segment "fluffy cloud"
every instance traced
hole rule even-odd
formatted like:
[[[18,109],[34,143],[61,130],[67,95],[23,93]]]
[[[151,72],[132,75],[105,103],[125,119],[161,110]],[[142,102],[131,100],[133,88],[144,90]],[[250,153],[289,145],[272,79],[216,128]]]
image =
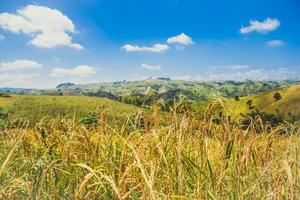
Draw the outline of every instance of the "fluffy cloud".
[[[156,44],[151,47],[140,46],[134,45],[126,44],[121,48],[123,49],[127,52],[147,52],[162,53],[168,50],[169,50],[169,46],[164,44]]]
[[[273,40],[266,42],[266,45],[270,47],[278,47],[283,46],[286,44],[281,40]]]
[[[51,48],[61,46],[66,46],[77,49],[84,49],[81,45],[72,42],[72,38],[69,33],[76,33],[75,27],[72,21],[66,16],[58,10],[42,6],[32,5],[27,6],[17,10],[16,14],[6,13],[0,13],[0,27],[4,29],[12,32],[18,34],[22,33],[30,36],[33,38],[28,43],[41,48]]]
[[[280,25],[280,21],[277,19],[266,18],[263,22],[260,22],[256,20],[251,20],[249,26],[243,27],[240,29],[240,33],[245,34],[253,32],[266,33],[276,30]]]
[[[170,49],[170,47],[166,44],[154,44],[154,45],[150,47],[134,45],[128,44],[123,45],[125,46],[120,47],[127,52],[147,52],[162,53]],[[176,47],[179,49],[183,49],[185,47],[182,45],[189,45],[194,43],[191,37],[183,33],[180,34],[176,36],[172,37],[171,37],[167,39],[167,43],[172,44],[180,44]]]
[[[42,67],[42,65],[35,61],[29,60],[14,60],[16,61],[8,62],[4,62],[0,63],[0,71],[5,71],[18,70],[22,70],[37,69]]]
[[[171,37],[167,39],[167,43],[172,44],[170,43],[175,43],[183,45],[188,45],[193,44],[192,38],[189,36],[183,33],[180,34],[176,36],[172,37]]]
[[[39,76],[36,74],[19,74],[5,73],[1,73],[0,76],[0,87],[21,87],[19,86],[26,87],[31,87],[35,84],[33,80],[35,78]]]
[[[59,77],[72,76],[83,77],[90,76],[96,73],[96,69],[93,67],[86,65],[82,65],[72,68],[54,68],[51,73],[51,76],[54,77]]]
[[[161,66],[159,65],[154,65],[142,64],[141,67],[146,69],[150,71],[160,71],[161,70]]]

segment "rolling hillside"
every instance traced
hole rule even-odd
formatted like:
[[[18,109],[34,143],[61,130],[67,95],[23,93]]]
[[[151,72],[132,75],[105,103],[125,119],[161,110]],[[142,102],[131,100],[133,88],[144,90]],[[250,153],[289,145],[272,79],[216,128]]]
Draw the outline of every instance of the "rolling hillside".
[[[27,120],[33,123],[36,123],[43,119],[47,121],[56,117],[62,117],[71,119],[75,119],[77,121],[83,118],[99,115],[95,117],[99,117],[100,113],[107,109],[106,116],[112,121],[126,120],[128,116],[132,115],[142,108],[139,108],[135,106],[122,103],[103,98],[94,97],[76,96],[15,96],[8,98],[0,98],[0,108],[7,112],[8,111],[8,120],[18,119],[22,119]]]
[[[234,107],[237,113],[247,113],[251,110],[247,104],[247,102],[252,101],[253,109],[258,109],[259,111],[274,114],[278,114],[283,115],[284,119],[291,121],[298,121],[300,118],[300,85],[293,85],[293,86],[276,89],[271,91],[256,95],[244,97],[241,97],[239,101],[234,101],[235,106]],[[277,100],[273,97],[275,93],[280,93],[281,98]]]

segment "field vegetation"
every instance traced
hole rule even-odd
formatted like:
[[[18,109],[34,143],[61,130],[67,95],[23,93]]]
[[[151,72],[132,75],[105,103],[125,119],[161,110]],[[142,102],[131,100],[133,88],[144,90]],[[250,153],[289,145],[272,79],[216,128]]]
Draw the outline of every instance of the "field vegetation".
[[[172,104],[168,112],[161,110],[162,106],[159,101],[147,109],[140,108],[106,99],[89,97],[76,97],[26,96],[20,97],[9,106],[7,120],[15,123],[7,123],[0,133],[0,199],[296,199],[300,199],[300,138],[297,126],[284,122],[276,126],[263,122],[259,116],[255,116],[246,127],[236,116],[230,101],[220,98],[212,100],[206,106],[202,115],[197,115],[184,99],[180,99]],[[282,99],[277,102],[287,98],[281,91]]]

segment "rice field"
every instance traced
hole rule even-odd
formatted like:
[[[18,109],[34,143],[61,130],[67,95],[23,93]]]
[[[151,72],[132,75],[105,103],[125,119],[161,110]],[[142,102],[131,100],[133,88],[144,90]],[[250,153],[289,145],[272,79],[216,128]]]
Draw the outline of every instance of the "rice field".
[[[226,100],[219,99],[211,102],[202,117],[197,116],[180,102],[176,103],[166,117],[162,118],[159,108],[154,105],[152,111],[134,110],[127,112],[127,118],[122,118],[121,125],[116,126],[105,112],[117,112],[113,106],[103,110],[99,110],[97,123],[93,126],[88,126],[77,123],[77,119],[59,115],[51,115],[47,122],[43,121],[35,121],[41,117],[33,118],[33,122],[23,119],[22,125],[7,127],[0,132],[0,199],[279,199],[300,199],[300,143],[299,130],[291,124],[283,124],[274,128],[262,124],[259,118],[253,120],[251,124],[246,129],[237,121],[231,118],[231,111],[226,106]],[[25,118],[26,114],[21,112],[24,107],[18,107],[12,116]],[[46,114],[43,109],[38,111],[36,105],[42,106],[33,101],[33,111],[38,112],[41,116]],[[220,107],[227,110],[221,117],[218,112]],[[213,119],[219,116],[219,123],[214,123]],[[17,110],[22,114],[17,116]],[[31,117],[34,113],[27,114]],[[284,129],[286,134],[281,134]],[[258,128],[263,131],[258,132]]]

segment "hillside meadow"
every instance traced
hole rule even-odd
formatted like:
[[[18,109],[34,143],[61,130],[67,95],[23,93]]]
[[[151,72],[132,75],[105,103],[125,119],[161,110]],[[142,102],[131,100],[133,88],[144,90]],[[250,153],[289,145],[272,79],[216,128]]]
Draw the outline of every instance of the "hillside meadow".
[[[262,112],[270,113],[276,115],[280,115],[286,120],[292,122],[299,122],[300,118],[300,85],[291,85],[293,86],[279,88],[266,92],[256,95],[247,96],[245,97],[241,97],[239,101],[232,100],[232,105],[238,115],[242,113],[248,113],[252,110],[258,110]],[[277,92],[280,95],[280,99],[276,100],[274,96]],[[249,109],[249,106],[247,104],[248,101],[251,101],[252,109]]]
[[[135,106],[122,103],[103,98],[92,97],[78,96],[28,96],[26,95],[22,96],[14,96],[10,98],[1,98],[0,103],[4,102],[3,107],[7,111],[8,115],[8,120],[14,121],[15,120],[23,120],[28,122],[32,124],[44,121],[48,122],[50,120],[54,118],[60,117],[62,118],[73,119],[77,122],[81,119],[90,116],[97,115],[102,112],[107,111],[111,124],[114,120],[115,122],[125,120],[128,115],[138,112],[139,108]]]
[[[182,101],[175,102],[168,113],[162,114],[158,105],[153,105],[152,109],[145,109],[105,99],[92,97],[79,97],[23,96],[7,103],[8,119],[15,122],[3,128],[0,134],[0,199],[300,199],[300,193],[300,140],[298,128],[288,123],[273,127],[262,122],[259,117],[253,119],[246,129],[238,120],[231,119],[234,111],[230,105],[230,101],[220,98],[212,100],[206,107],[201,117],[196,114]],[[90,116],[90,111],[98,114]],[[223,109],[223,114],[218,113]]]

